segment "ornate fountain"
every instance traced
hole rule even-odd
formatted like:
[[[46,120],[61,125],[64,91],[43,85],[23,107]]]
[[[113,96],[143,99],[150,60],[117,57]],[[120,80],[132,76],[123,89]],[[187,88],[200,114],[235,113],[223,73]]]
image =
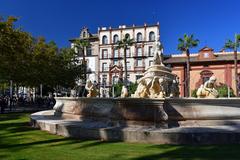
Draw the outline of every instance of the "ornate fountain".
[[[147,68],[147,69],[142,78],[138,80],[138,85],[137,89],[135,93],[132,97],[139,98],[156,98],[175,97],[179,97],[179,84],[178,79],[176,75],[172,73],[171,69],[167,67],[163,64],[163,56],[162,49],[161,45],[158,39],[156,39],[153,51],[154,51],[154,56],[153,65]]]
[[[154,64],[148,68],[141,79],[139,79],[136,92],[129,98],[96,98],[96,89],[89,81],[86,87],[89,91],[88,98],[60,97],[56,97],[56,103],[53,110],[38,112],[31,115],[31,121],[33,126],[52,133],[68,137],[74,137],[84,139],[97,139],[115,141],[142,142],[146,143],[171,144],[200,144],[233,143],[240,143],[240,99],[227,99],[217,98],[217,93],[214,86],[216,79],[213,77],[199,88],[197,95],[201,98],[179,98],[179,82],[176,75],[172,73],[170,68],[164,66],[162,59],[162,52],[159,41],[156,41],[154,47]]]

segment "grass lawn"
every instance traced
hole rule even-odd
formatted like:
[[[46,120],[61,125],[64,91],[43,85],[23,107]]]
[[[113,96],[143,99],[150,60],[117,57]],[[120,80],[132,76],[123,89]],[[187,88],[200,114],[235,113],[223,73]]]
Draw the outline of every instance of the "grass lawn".
[[[124,160],[155,160],[160,159],[164,160],[187,159],[209,160],[214,159],[218,160],[223,159],[240,159],[240,145],[218,145],[203,146],[169,145],[136,144],[130,143],[114,142],[110,143],[97,141],[82,141],[49,134],[46,132],[34,129],[29,126],[29,113],[15,113],[13,114],[0,114],[0,160],[73,160],[117,160],[115,159]]]

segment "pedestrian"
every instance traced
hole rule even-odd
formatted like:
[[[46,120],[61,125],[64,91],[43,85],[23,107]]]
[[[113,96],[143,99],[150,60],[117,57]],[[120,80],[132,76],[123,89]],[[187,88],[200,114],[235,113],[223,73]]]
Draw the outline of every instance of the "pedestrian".
[[[0,110],[2,114],[5,112],[6,103],[4,97],[0,97],[0,104],[1,110]]]

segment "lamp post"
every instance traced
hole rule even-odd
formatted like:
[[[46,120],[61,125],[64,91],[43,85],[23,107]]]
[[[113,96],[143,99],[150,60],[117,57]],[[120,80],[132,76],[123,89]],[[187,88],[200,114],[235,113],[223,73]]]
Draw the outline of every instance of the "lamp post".
[[[13,82],[14,81],[10,80],[10,98],[12,98],[13,92]]]
[[[40,84],[40,96],[42,99],[42,90],[43,86],[44,85]]]

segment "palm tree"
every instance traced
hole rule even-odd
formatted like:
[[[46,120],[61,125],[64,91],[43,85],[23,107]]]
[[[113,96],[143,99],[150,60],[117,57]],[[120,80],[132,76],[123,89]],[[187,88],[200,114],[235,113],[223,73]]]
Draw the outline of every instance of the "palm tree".
[[[81,40],[79,39],[75,41],[75,46],[77,49],[78,55],[81,49],[82,53],[82,57],[83,56],[82,62],[83,72],[83,83],[87,82],[86,81],[87,75],[86,77],[87,71],[86,71],[87,69],[86,62],[85,58],[87,49],[87,47],[91,46],[90,45],[89,41],[85,40]]]
[[[124,84],[126,88],[127,86],[127,63],[126,52],[129,46],[132,46],[134,42],[134,39],[130,39],[130,37],[126,35],[123,39],[117,42],[117,46],[116,49],[123,49],[124,51],[124,73],[125,71],[124,80]]]
[[[235,34],[235,37],[234,42],[230,40],[227,40],[225,43],[224,47],[225,49],[229,49],[234,51],[234,62],[235,78],[235,85],[236,95],[239,96],[238,81],[238,68],[237,68],[238,66],[237,51],[240,46],[240,34]]]
[[[189,51],[190,49],[198,46],[199,41],[198,39],[194,39],[194,36],[192,34],[189,36],[186,34],[185,33],[183,38],[179,38],[178,40],[179,44],[178,42],[178,47],[177,49],[181,51],[186,53],[187,58],[186,62],[187,76],[186,74],[185,89],[186,89],[185,96],[188,97],[190,96],[190,51]]]

